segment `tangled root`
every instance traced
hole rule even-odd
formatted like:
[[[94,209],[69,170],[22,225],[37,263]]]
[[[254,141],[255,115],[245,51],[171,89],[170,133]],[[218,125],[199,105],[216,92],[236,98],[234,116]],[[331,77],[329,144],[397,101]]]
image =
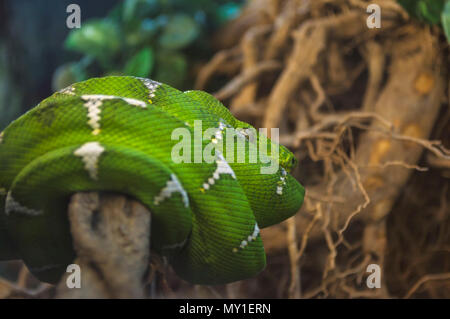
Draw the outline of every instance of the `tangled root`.
[[[448,75],[447,45],[441,41],[439,29],[416,24],[394,0],[378,1],[382,11],[382,28],[369,30],[366,23],[368,1],[356,0],[260,0],[251,1],[241,16],[220,32],[215,41],[219,51],[199,73],[195,88],[212,91],[235,115],[259,127],[280,128],[281,142],[295,152],[301,163],[294,175],[306,185],[307,193],[304,206],[299,214],[282,225],[267,229],[262,234],[266,249],[270,255],[268,269],[256,279],[233,285],[226,290],[231,296],[250,297],[339,297],[343,298],[431,297],[449,297],[450,225],[448,177],[450,160],[449,142]],[[379,264],[382,270],[381,289],[367,289],[366,280],[368,264]],[[254,287],[275,285],[270,295],[262,294]],[[424,193],[424,183],[435,189]],[[219,86],[224,77],[228,83]]]

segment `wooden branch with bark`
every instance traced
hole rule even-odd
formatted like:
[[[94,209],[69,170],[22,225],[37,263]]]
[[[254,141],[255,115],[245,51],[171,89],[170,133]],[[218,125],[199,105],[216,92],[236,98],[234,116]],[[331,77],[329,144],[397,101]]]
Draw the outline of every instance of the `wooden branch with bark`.
[[[99,193],[80,193],[73,195],[69,208],[69,217],[74,246],[78,258],[73,262],[81,268],[81,288],[68,288],[67,282],[71,273],[64,274],[57,288],[57,298],[146,298],[144,288],[149,264],[150,252],[150,237],[151,213],[140,203],[124,196]]]

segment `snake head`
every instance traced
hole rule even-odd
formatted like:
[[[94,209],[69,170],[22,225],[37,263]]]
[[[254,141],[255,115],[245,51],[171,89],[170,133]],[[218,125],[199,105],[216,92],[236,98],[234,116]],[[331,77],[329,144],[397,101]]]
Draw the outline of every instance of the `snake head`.
[[[284,146],[283,145],[279,145],[280,149],[279,160],[280,158],[280,166],[288,172],[290,173],[294,167],[295,168],[297,165],[298,161],[294,154]]]

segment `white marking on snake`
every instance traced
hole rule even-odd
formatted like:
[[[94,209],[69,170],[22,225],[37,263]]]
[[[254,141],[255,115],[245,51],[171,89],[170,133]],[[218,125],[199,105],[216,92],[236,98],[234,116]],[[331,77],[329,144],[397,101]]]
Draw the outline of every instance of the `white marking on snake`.
[[[185,240],[179,243],[178,243],[171,245],[166,245],[162,247],[163,250],[172,249],[182,248],[186,243],[188,239],[187,237]]]
[[[92,134],[97,136],[100,132],[100,123],[101,116],[100,118],[101,111],[100,107],[104,100],[109,100],[118,99],[122,100],[131,105],[138,106],[143,108],[147,107],[146,103],[142,101],[130,98],[126,98],[117,96],[109,95],[82,95],[81,98],[87,102],[83,105],[88,109],[88,117],[89,119],[88,124],[92,127],[93,131]]]
[[[118,99],[122,100],[131,105],[138,106],[143,108],[147,108],[147,104],[143,101],[136,99],[123,97],[119,96],[109,95],[83,95],[82,98],[87,101],[90,100],[98,100],[102,101],[107,100]]]
[[[129,104],[136,106],[138,106],[142,108],[147,108],[147,104],[144,102],[136,99],[128,98],[122,98],[124,97],[120,98]]]
[[[248,236],[244,241],[243,239],[239,247],[241,249],[243,249],[248,246],[248,244],[255,240],[257,240],[256,239],[260,232],[259,226],[255,223],[254,229],[252,234]],[[234,247],[233,252],[237,252],[239,248],[235,248]]]
[[[171,178],[167,183],[165,187],[161,190],[160,194],[155,197],[154,200],[154,205],[158,205],[167,198],[171,197],[172,193],[177,192],[181,194],[182,196],[185,207],[189,207],[189,199],[187,193],[182,186],[175,174],[171,174]]]
[[[159,86],[161,86],[161,83],[154,81],[150,79],[145,78],[141,78],[137,77],[147,88],[149,92],[149,97],[150,99],[155,97],[155,93]]]
[[[219,127],[215,135],[215,138],[218,140],[222,140],[223,138],[223,132],[226,127],[227,127],[224,123],[220,121],[219,123]]]
[[[235,129],[236,135],[240,138],[244,140],[247,140],[248,138],[248,134],[245,132],[247,131],[245,131],[241,129],[242,130]]]
[[[8,192],[6,199],[5,208],[5,214],[8,215],[12,212],[28,215],[35,216],[41,215],[43,211],[40,211],[33,209],[28,208],[20,204],[19,202],[15,201],[11,193],[12,192]]]
[[[98,178],[98,162],[99,158],[105,149],[97,142],[90,142],[85,144],[78,149],[74,153],[75,155],[81,157],[85,165],[85,169],[87,170],[89,174],[92,179],[97,180]]]
[[[4,135],[4,132],[1,132],[0,135],[0,145],[3,141]]]
[[[234,172],[228,163],[225,159],[220,151],[216,150],[216,161],[217,167],[214,173],[213,173],[212,177],[208,178],[207,182],[203,184],[203,189],[208,190],[215,182],[215,180],[219,180],[220,176],[220,175],[224,174],[231,175],[235,180],[236,176]]]
[[[278,195],[282,195],[283,191],[283,186],[286,185],[286,177],[287,173],[285,169],[281,168],[281,175],[279,183],[278,181],[277,191],[276,191]]]
[[[248,140],[250,139],[250,136],[248,132],[251,131],[249,128],[245,128],[245,129],[236,130],[240,133],[237,134]]]
[[[64,94],[71,95],[75,95],[75,88],[73,86],[69,86],[59,91],[59,93]]]
[[[223,122],[225,120],[221,119],[219,122],[219,126],[214,136],[214,138],[212,138],[212,143],[217,144],[218,144],[218,140],[222,140],[223,138],[223,133],[225,129],[233,130],[236,135],[238,138],[246,140],[246,135],[243,134],[241,130],[236,129],[231,126],[230,125]]]
[[[226,127],[226,125],[222,122],[222,118],[220,122],[219,120],[219,126],[214,136],[215,136],[212,140],[211,139],[212,143],[217,144],[218,142],[218,140],[222,140],[223,138],[223,132]]]
[[[87,102],[83,105],[88,109],[88,119],[89,117],[88,124],[90,125],[94,132],[98,132],[100,128],[100,115],[101,111],[100,107],[102,104],[102,100],[95,98],[90,97],[92,96],[82,96],[82,99],[86,101]]]
[[[218,159],[216,160],[217,168],[215,172],[213,174],[213,179],[217,180],[219,179],[219,175],[223,174],[227,174],[232,176],[235,180],[236,179],[236,175],[223,156],[218,150],[217,153],[217,157]]]

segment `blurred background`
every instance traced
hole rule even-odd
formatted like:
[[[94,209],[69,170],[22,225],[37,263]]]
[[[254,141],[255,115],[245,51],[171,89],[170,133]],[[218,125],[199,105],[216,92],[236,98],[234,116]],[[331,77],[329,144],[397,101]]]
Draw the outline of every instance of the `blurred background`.
[[[211,57],[213,50],[211,38],[216,31],[228,21],[238,16],[244,1],[216,1],[198,0],[192,1],[170,0],[165,1],[155,0],[104,1],[100,3],[84,0],[75,2],[81,9],[82,28],[72,31],[65,25],[70,13],[66,13],[67,6],[75,1],[64,1],[41,0],[29,2],[25,0],[15,1],[1,0],[0,5],[0,64],[0,129],[4,128],[9,122],[53,92],[69,85],[95,76],[114,75],[132,75],[151,78],[181,88],[192,88],[193,80],[199,67]]]
[[[265,298],[450,298],[450,145],[449,72],[450,2],[445,0],[379,0],[381,28],[368,27],[378,19],[368,7],[372,2],[364,0],[244,0],[226,1],[190,0],[125,0],[121,1],[55,0],[0,0],[0,131],[12,121],[51,94],[75,82],[103,75],[132,75],[151,78],[184,90],[196,88],[213,93],[240,119],[259,127],[280,127],[281,142],[295,152],[300,164],[293,173],[307,189],[305,204],[295,217],[282,224],[263,230],[262,235],[267,253],[268,267],[255,278],[219,287],[194,286],[180,280],[165,263],[152,260],[151,268],[156,275],[149,287],[152,297]],[[53,287],[36,282],[19,261],[0,263],[0,298],[48,298],[54,295]],[[68,29],[66,7],[73,2],[81,7],[81,29]],[[382,271],[381,289],[369,289],[366,284],[369,264],[379,265]]]

